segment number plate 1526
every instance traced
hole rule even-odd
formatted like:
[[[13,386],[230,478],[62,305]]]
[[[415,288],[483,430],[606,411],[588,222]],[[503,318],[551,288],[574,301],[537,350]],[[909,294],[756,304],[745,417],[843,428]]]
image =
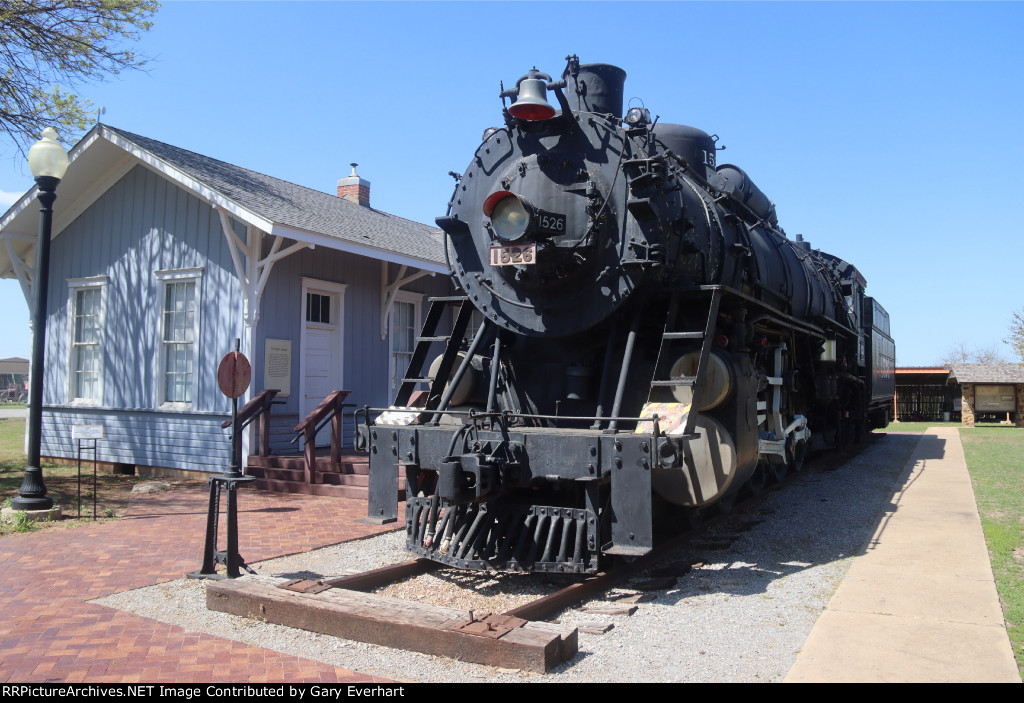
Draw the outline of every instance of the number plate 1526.
[[[515,265],[528,265],[536,263],[536,244],[528,244],[530,245],[510,246],[494,246],[490,248],[490,263],[492,266]]]

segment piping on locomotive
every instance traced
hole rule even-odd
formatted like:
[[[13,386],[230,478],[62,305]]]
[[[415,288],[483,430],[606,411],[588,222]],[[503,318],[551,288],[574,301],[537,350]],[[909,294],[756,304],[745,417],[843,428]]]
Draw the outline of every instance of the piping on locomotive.
[[[400,473],[405,478],[407,547],[421,556],[462,568],[590,573],[597,571],[600,555],[643,555],[653,547],[657,517],[665,505],[694,509],[730,502],[744,485],[754,489],[800,467],[812,442],[826,447],[890,420],[895,355],[886,313],[865,291],[866,282],[855,267],[782,232],[773,205],[739,167],[716,164],[716,137],[689,126],[660,123],[643,107],[623,113],[624,70],[607,64],[581,65],[572,55],[559,81],[533,69],[500,95],[505,126],[489,129],[456,187],[446,215],[438,218],[458,295],[433,298],[406,377],[390,409],[363,408],[357,414],[357,446],[370,453],[370,520],[397,520]]]

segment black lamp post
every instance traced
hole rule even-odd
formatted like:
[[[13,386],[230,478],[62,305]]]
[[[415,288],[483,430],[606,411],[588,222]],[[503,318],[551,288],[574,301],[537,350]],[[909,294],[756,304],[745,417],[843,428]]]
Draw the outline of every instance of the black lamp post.
[[[28,156],[29,165],[38,187],[38,199],[41,204],[39,234],[36,246],[36,262],[33,283],[34,292],[33,329],[33,344],[30,374],[27,465],[17,498],[13,499],[11,507],[16,510],[50,510],[53,506],[53,499],[48,497],[40,465],[43,386],[50,242],[52,229],[52,205],[56,198],[56,189],[68,166],[68,154],[56,141],[57,131],[46,127],[39,141],[30,148]]]

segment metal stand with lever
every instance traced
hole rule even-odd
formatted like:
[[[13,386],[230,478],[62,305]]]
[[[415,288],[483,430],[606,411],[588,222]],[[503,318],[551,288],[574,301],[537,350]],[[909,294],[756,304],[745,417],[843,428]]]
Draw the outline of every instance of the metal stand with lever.
[[[240,469],[241,459],[237,438],[240,431],[238,419],[238,399],[248,387],[251,377],[251,365],[245,356],[238,351],[239,343],[236,339],[236,350],[225,355],[218,368],[218,383],[222,392],[232,399],[232,412],[231,463],[228,472],[209,477],[210,494],[203,563],[200,570],[186,575],[190,578],[229,579],[241,577],[240,569],[244,568],[251,573],[256,573],[247,566],[238,552],[237,491],[239,485],[254,481],[256,477],[243,475]],[[223,488],[227,491],[227,542],[225,551],[216,551],[220,505],[220,496]],[[216,572],[217,563],[226,566],[224,574]]]

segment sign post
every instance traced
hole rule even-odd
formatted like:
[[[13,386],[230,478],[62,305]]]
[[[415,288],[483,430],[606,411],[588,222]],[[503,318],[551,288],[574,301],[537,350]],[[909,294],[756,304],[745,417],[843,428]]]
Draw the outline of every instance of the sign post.
[[[248,389],[251,379],[251,366],[246,356],[238,351],[240,341],[236,339],[236,350],[225,355],[218,366],[217,375],[218,384],[222,392],[232,400],[231,433],[231,454],[230,465],[227,472],[209,477],[210,495],[203,564],[199,571],[186,574],[191,578],[223,579],[240,577],[240,567],[251,571],[238,552],[237,507],[237,489],[240,484],[255,481],[255,477],[242,475],[241,467],[241,434],[237,417],[238,399]],[[227,489],[227,544],[225,551],[217,551],[218,524],[221,488]],[[224,575],[216,571],[216,564],[224,564],[226,568]]]
[[[72,439],[77,441],[78,476],[77,487],[78,492],[77,499],[77,517],[81,519],[81,468],[83,448],[92,452],[93,470],[93,520],[97,520],[97,495],[98,491],[97,470],[98,458],[97,441],[103,438],[103,425],[72,425]],[[92,443],[83,447],[83,441]]]

